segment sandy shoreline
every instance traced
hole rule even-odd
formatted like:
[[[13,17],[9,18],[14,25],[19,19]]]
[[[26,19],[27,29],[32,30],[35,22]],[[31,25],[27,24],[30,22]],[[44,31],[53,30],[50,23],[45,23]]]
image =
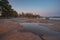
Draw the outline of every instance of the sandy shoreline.
[[[39,24],[50,29],[56,31],[60,32],[60,21],[56,21],[54,22],[50,22]]]
[[[29,32],[24,32],[25,34],[23,34],[23,32],[18,32],[18,31],[22,31],[24,28],[23,28],[23,25],[20,25],[19,23],[42,23],[42,24],[38,24],[41,25],[55,31],[57,31],[60,32],[60,21],[56,21],[56,20],[49,20],[48,21],[43,19],[29,19],[29,18],[13,18],[13,19],[0,19],[0,39],[3,40],[5,39],[5,40],[14,40],[15,38],[19,40],[25,40],[26,39],[26,40],[41,40],[41,38],[40,37]],[[46,40],[52,40],[51,38],[53,38],[53,40],[55,40],[55,37],[54,38],[53,37],[47,37],[47,36],[44,37],[44,39],[46,39]],[[4,35],[8,35],[6,33],[8,33],[9,36],[7,36],[1,39],[1,36],[4,34]],[[17,37],[21,37],[21,36],[19,36],[20,35],[22,34],[22,36],[25,36],[20,39],[20,38],[17,38]],[[29,38],[27,39],[27,36],[28,36]],[[53,25],[50,25],[50,24],[53,24]],[[9,34],[9,31],[11,34]],[[16,36],[18,34],[18,36]],[[33,36],[32,38],[31,36]],[[1,35],[1,34],[3,34]],[[28,34],[28,35],[27,34]],[[27,35],[27,36],[26,36]],[[11,38],[11,39],[10,39]],[[24,39],[23,39],[24,38]],[[36,39],[35,39],[36,38]]]
[[[3,22],[1,20],[0,25],[0,40],[41,40],[41,38],[37,35],[34,34],[30,32],[20,32],[24,29],[22,25],[21,25],[16,22],[7,21]]]
[[[41,25],[45,27],[49,28],[53,30],[58,31],[60,32],[60,21],[58,20],[47,20],[49,21],[42,19],[40,19],[36,18],[38,19],[32,18],[14,18],[10,19],[0,19],[0,23],[5,22],[9,22],[9,21],[13,22],[22,23],[43,23],[39,25]],[[49,25],[49,24],[53,24],[54,25]],[[45,24],[47,25],[44,25]]]

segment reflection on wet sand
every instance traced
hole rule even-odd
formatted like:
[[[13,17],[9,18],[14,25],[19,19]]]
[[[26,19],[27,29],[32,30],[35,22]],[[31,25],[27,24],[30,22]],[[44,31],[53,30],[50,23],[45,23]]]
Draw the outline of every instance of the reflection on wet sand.
[[[45,39],[46,39],[47,36],[47,40],[48,39],[54,40],[52,39],[58,40],[56,39],[60,40],[59,36],[60,38],[60,32],[54,31],[46,27],[38,25],[40,24],[38,23],[21,23],[20,22],[21,26],[22,24],[26,31],[27,31],[31,32],[40,36]],[[49,38],[49,37],[50,37],[51,38]]]

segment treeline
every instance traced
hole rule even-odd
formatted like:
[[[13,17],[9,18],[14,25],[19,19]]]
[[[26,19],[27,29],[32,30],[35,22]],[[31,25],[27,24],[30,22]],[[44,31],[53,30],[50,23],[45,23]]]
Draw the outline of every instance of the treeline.
[[[40,18],[40,15],[37,15],[36,13],[36,15],[32,13],[25,13],[23,12],[19,14],[19,17],[23,17],[32,18]]]
[[[12,6],[9,4],[8,0],[0,0],[0,13],[1,17],[17,17],[18,14],[17,13],[13,8],[12,10]]]
[[[32,13],[26,13],[22,12],[22,14],[18,14],[13,8],[12,10],[12,6],[9,4],[8,0],[0,0],[0,17],[6,18],[13,17],[25,17],[34,18],[41,17],[39,15],[35,15]]]

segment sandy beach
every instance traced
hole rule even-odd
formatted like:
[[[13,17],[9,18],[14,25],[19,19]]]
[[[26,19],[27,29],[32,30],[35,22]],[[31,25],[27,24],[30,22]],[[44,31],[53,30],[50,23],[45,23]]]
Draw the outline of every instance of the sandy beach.
[[[22,32],[23,28],[24,30],[23,26],[16,22],[14,22],[7,20],[3,19],[1,20],[0,21],[0,40],[41,40],[41,38],[37,35],[34,34],[30,32]],[[2,21],[3,20],[5,21]]]
[[[23,29],[23,25],[18,24],[21,23],[39,23],[40,26],[43,26],[55,31],[60,32],[60,21],[52,20],[47,20],[49,21],[42,19],[40,19],[36,18],[38,19],[34,19],[30,18],[32,19],[26,18],[13,18],[11,19],[0,19],[0,40],[17,40],[15,39],[22,40],[42,40],[39,36],[34,34],[30,32],[22,32],[24,28]],[[60,40],[58,39],[57,38],[57,37],[52,38],[54,37],[52,36],[48,36],[45,35],[42,37],[46,40]]]
[[[48,21],[47,23],[45,19],[43,23],[42,21],[41,24],[39,24],[50,29],[56,31],[60,32],[60,21],[58,20],[48,20]]]

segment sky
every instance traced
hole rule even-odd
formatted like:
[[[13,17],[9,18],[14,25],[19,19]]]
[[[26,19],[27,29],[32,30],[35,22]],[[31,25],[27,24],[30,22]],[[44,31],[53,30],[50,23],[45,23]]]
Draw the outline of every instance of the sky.
[[[10,4],[10,6],[11,4],[13,9],[15,9],[18,13],[25,12],[23,13],[30,12],[36,14],[38,14],[42,16],[60,16],[60,3],[59,5],[60,1],[60,0],[9,0]]]

